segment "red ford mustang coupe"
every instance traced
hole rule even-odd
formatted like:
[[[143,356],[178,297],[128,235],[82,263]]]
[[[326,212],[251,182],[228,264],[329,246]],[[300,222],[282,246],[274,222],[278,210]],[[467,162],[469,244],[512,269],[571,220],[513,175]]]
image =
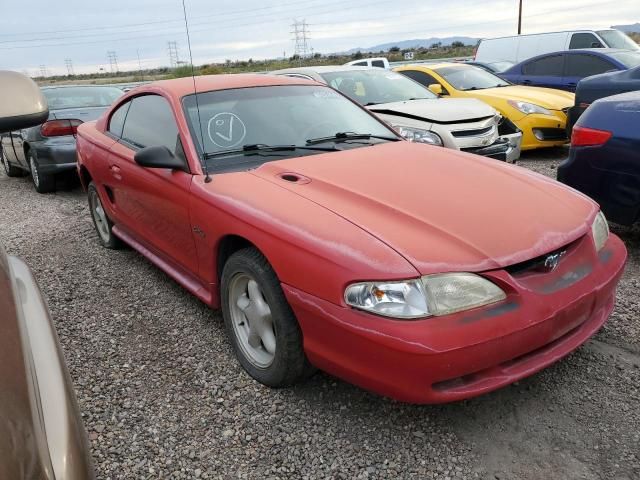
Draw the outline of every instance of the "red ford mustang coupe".
[[[428,403],[455,401],[487,392],[537,372],[577,348],[601,327],[613,308],[616,288],[626,259],[625,246],[609,229],[596,204],[579,193],[529,171],[473,155],[404,141],[368,112],[330,88],[302,79],[261,75],[208,76],[191,78],[158,82],[134,89],[116,102],[96,123],[84,123],[78,130],[78,165],[99,239],[105,247],[114,248],[124,240],[212,308],[221,308],[231,343],[242,366],[255,379],[273,388],[293,384],[318,368],[370,390],[407,402]]]

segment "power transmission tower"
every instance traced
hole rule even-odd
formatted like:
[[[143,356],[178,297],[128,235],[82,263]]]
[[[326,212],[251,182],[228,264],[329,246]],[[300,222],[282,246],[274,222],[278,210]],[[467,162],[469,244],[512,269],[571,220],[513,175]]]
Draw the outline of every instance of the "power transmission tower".
[[[168,51],[170,62],[171,68],[173,68],[177,67],[180,62],[179,59],[178,53],[177,42],[173,41],[174,42],[168,42]]]
[[[42,78],[47,77],[47,69],[45,65],[41,65],[39,66],[41,74]]]
[[[65,58],[65,63],[68,73],[69,76],[73,76],[74,75],[74,71],[72,61],[71,59],[67,58],[66,60]]]
[[[115,51],[108,51],[107,54],[109,60],[111,73],[115,73],[118,72],[117,56]]]
[[[300,65],[302,65],[304,59],[308,57],[309,48],[309,41],[310,39],[308,25],[305,19],[301,21],[295,20],[292,25],[293,31],[291,32],[293,35],[295,56],[297,56]]]

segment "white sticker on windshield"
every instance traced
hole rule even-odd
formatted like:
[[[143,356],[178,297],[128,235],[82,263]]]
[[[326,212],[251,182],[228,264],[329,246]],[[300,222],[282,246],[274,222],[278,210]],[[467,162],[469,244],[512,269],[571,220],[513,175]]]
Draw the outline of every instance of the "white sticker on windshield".
[[[338,94],[334,91],[328,88],[323,88],[325,89],[315,90],[312,94],[317,98],[321,98],[325,99],[334,98],[332,99],[340,98],[340,95]]]
[[[244,122],[236,115],[230,112],[222,112],[217,114],[208,121],[208,132],[209,138],[216,146],[227,149],[240,145],[246,136],[247,132]]]

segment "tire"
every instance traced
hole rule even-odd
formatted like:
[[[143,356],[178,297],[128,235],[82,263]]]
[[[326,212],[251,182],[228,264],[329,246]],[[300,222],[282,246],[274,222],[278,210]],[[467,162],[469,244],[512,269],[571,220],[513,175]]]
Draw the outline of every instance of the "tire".
[[[308,361],[304,353],[302,333],[296,318],[283,293],[278,278],[264,256],[256,248],[246,248],[233,253],[224,266],[221,282],[222,308],[225,325],[235,354],[242,366],[250,376],[262,384],[276,388],[289,386],[311,375],[315,370]],[[266,315],[265,304],[268,311]]]
[[[2,148],[0,148],[0,160],[3,166],[5,173],[8,177],[19,177],[24,176],[23,170],[10,164],[4,154]]]
[[[55,176],[47,174],[42,174],[39,170],[39,166],[37,161],[31,150],[27,150],[26,154],[29,164],[32,180],[36,191],[41,194],[55,191]]]
[[[90,182],[87,189],[89,208],[94,226],[98,235],[98,238],[103,247],[111,249],[119,249],[122,245],[121,240],[113,234],[112,230],[113,224],[105,212],[97,189],[94,183]]]

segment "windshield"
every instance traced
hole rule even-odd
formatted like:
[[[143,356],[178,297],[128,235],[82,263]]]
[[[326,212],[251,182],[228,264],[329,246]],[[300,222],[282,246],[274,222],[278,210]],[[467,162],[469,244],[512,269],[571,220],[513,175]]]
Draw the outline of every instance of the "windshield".
[[[377,69],[369,70],[350,70],[320,74],[330,86],[338,90],[352,99],[363,105],[370,105],[420,99],[437,99],[438,97],[423,86],[401,74],[395,72]]]
[[[73,108],[104,107],[110,106],[114,101],[125,93],[120,89],[115,87],[86,86],[88,87],[71,87],[49,88],[43,89],[43,93],[47,100],[48,104],[50,110],[55,110]]]
[[[433,69],[442,77],[454,88],[461,91],[470,90],[486,89],[487,88],[507,86],[510,84],[497,76],[487,71],[477,67],[460,65]]]
[[[607,45],[611,48],[616,48],[632,50],[640,50],[640,46],[636,43],[624,33],[618,30],[604,30],[602,31],[597,31],[598,35],[604,39]]]
[[[216,156],[207,161],[213,172],[255,168],[266,161],[285,157],[317,154],[320,150],[307,149],[307,141],[324,137],[332,137],[339,133],[350,132],[397,139],[396,135],[381,122],[364,110],[329,88],[322,86],[291,85],[242,88],[207,92],[197,94],[201,123],[199,123],[195,95],[184,96],[183,103],[192,136],[205,156]],[[336,142],[336,149],[356,148],[386,141],[380,138],[371,138]],[[283,146],[300,146],[300,150],[272,151],[242,151],[243,147],[258,145]],[[331,142],[324,146],[334,148]],[[223,154],[234,150],[232,155]],[[204,137],[204,145],[201,136],[201,130]]]
[[[640,65],[640,52],[635,52],[630,51],[626,52],[618,52],[612,53],[609,55],[623,64],[628,68],[633,68]]]
[[[505,61],[501,61],[499,62],[495,62],[487,64],[494,70],[494,72],[500,73],[505,71],[512,67],[514,64],[511,62]]]

